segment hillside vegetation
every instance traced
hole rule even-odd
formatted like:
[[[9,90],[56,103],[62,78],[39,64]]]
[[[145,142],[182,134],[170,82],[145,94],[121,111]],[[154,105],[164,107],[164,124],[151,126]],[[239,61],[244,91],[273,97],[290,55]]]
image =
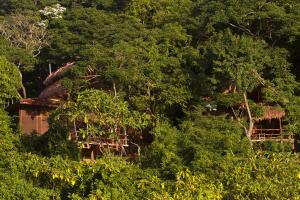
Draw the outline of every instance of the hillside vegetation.
[[[297,144],[294,150],[290,144],[273,141],[257,143],[251,139],[255,120],[263,116],[267,108],[272,107],[285,114],[283,122],[285,134],[294,135],[296,142],[300,136],[300,0],[59,0],[0,0],[0,199],[56,199],[127,200],[142,199],[173,200],[213,199],[236,200],[244,199],[267,200],[300,199],[300,159]],[[50,129],[42,136],[33,135],[27,136],[22,135],[15,116],[9,113],[10,107],[21,99],[37,97],[44,88],[42,82],[49,74],[49,63],[54,71],[69,62],[74,62],[73,68],[61,77],[61,83],[68,94],[61,106],[51,112],[49,119]],[[92,161],[83,161],[80,147],[69,138],[70,127],[68,122],[77,123],[79,136],[83,138],[107,135],[117,137],[117,130],[128,134],[132,146],[127,155],[106,151]]]

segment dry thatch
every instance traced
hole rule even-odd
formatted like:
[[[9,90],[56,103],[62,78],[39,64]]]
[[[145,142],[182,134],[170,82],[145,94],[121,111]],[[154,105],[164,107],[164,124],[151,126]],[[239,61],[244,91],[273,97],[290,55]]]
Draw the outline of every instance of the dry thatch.
[[[285,111],[283,110],[279,110],[271,106],[265,106],[264,108],[264,112],[263,116],[255,118],[255,121],[269,120],[274,119],[280,119],[284,117],[285,115]]]
[[[43,90],[40,94],[38,98],[44,99],[51,98],[63,98],[67,96],[67,92],[62,85],[60,80],[51,84]]]
[[[53,73],[50,74],[43,82],[43,84],[47,86],[60,79],[63,75],[64,74],[71,69],[71,68],[74,64],[76,62],[70,62],[68,63],[64,66],[60,68]]]

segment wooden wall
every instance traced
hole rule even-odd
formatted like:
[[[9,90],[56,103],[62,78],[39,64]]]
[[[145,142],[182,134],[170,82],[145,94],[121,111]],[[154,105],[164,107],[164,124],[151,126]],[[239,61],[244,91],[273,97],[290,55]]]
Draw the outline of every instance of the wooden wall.
[[[23,134],[30,134],[34,131],[36,131],[37,134],[40,135],[44,134],[49,128],[48,120],[49,110],[41,108],[31,107],[21,107],[19,111],[19,122],[21,130]]]

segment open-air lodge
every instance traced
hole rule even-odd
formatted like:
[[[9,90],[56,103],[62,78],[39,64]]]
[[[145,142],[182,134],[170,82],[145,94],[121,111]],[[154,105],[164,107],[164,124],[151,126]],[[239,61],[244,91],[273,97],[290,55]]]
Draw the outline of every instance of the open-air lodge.
[[[294,139],[293,135],[289,134],[286,133],[283,127],[283,119],[285,116],[285,111],[276,109],[276,108],[269,106],[265,106],[264,109],[264,113],[261,117],[254,118],[254,125],[253,130],[251,136],[251,140],[254,142],[275,141],[282,142],[280,143],[286,142],[290,142],[293,146],[294,144]]]
[[[263,112],[259,117],[253,117],[254,125],[252,130],[251,139],[252,142],[259,142],[274,141],[282,143],[286,143],[286,142],[290,143],[293,149],[295,148],[295,142],[294,135],[287,132],[284,128],[284,119],[286,114],[285,111],[279,108],[265,104],[262,98],[262,90],[264,86],[260,85],[255,89],[252,93],[248,94],[249,98],[250,99],[257,103],[256,104],[262,108]]]
[[[27,135],[35,132],[36,134],[41,136],[47,132],[49,128],[48,119],[49,113],[56,108],[67,99],[68,94],[62,85],[62,80],[63,75],[71,69],[74,63],[69,63],[64,66],[58,69],[56,72],[52,73],[45,79],[43,83],[46,87],[40,94],[37,98],[29,98],[21,100],[19,106],[19,123],[22,133]],[[128,148],[128,138],[126,133],[120,134],[117,139],[115,139],[104,137],[90,137],[83,139],[77,134],[76,127],[70,122],[69,128],[70,134],[69,132],[70,137],[69,138],[77,143],[82,153],[83,159],[93,159],[102,154],[105,149],[110,149],[122,155],[126,154],[126,148]]]
[[[285,111],[274,106],[266,105],[263,101],[261,97],[261,88],[257,88],[253,93],[248,94],[248,98],[255,102],[258,106],[262,108],[262,114],[258,117],[252,117],[253,126],[249,140],[250,139],[252,143],[261,143],[269,141],[284,143],[290,143],[292,148],[295,149],[295,139],[294,134],[289,133],[284,129],[286,112]],[[206,97],[202,99],[209,104],[205,107],[214,115],[218,115],[229,114],[231,119],[237,118],[246,117],[249,123],[249,118],[246,113],[247,113],[247,109],[244,102],[238,105],[237,104],[235,109],[238,110],[239,115],[238,117],[236,113],[233,108],[230,109],[226,107],[216,109],[216,105],[212,105],[209,103],[212,99],[210,97]],[[237,119],[238,121],[241,119]],[[228,95],[227,94],[222,95]]]

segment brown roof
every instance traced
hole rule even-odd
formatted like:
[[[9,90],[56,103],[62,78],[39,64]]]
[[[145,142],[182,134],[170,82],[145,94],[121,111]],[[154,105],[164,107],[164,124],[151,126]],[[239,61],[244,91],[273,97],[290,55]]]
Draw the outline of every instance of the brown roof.
[[[279,110],[271,106],[265,106],[264,108],[264,112],[263,116],[255,118],[256,121],[268,120],[275,119],[280,119],[284,117],[285,115],[285,111],[283,110]]]
[[[25,105],[36,106],[40,106],[55,107],[59,106],[61,102],[59,99],[48,99],[32,98],[26,98],[28,99],[24,99],[20,100],[20,105]]]
[[[59,80],[47,86],[40,94],[38,98],[46,99],[47,98],[64,98],[67,94],[67,92],[62,85],[60,80]]]
[[[61,78],[63,75],[65,73],[70,70],[72,66],[73,66],[75,62],[70,62],[68,63],[64,66],[60,68],[53,73],[50,74],[43,82],[43,84],[47,86]]]

